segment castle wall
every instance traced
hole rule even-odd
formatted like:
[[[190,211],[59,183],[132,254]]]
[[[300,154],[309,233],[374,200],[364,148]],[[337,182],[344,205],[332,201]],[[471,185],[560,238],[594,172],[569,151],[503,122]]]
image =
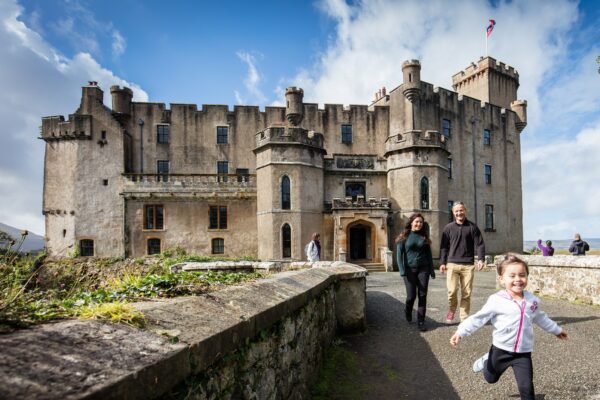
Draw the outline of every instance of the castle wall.
[[[120,176],[124,169],[123,148],[123,138],[120,127],[102,103],[102,91],[96,87],[85,87],[78,115],[73,115],[66,123],[56,119],[44,120],[42,127],[42,136],[46,141],[44,204],[44,213],[51,215],[46,220],[47,242],[49,253],[64,256],[76,252],[81,239],[94,239],[94,256],[111,256],[123,254],[123,218],[122,201],[119,195],[121,182]]]
[[[211,255],[212,238],[224,238],[224,254],[216,254],[224,257],[257,256],[256,213],[256,204],[253,199],[227,200],[196,200],[156,198],[152,200],[146,199],[127,200],[126,209],[126,228],[129,233],[129,246],[128,253],[132,256],[142,256],[147,254],[147,240],[151,238],[161,239],[161,250],[173,249],[179,246],[191,254],[200,254]],[[144,213],[145,205],[162,205],[164,210],[164,229],[158,230],[144,230]],[[227,229],[209,229],[209,206],[227,206]]]

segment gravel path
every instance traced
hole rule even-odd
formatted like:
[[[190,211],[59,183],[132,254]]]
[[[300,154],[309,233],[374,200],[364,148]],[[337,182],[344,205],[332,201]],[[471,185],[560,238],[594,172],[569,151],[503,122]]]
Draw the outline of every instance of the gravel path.
[[[398,273],[370,273],[367,282],[367,310],[368,328],[365,333],[343,337],[342,346],[356,355],[359,369],[356,384],[355,399],[509,399],[519,397],[513,373],[510,368],[496,385],[487,384],[481,375],[470,371],[473,361],[489,350],[492,327],[487,325],[470,337],[463,339],[457,350],[448,344],[457,324],[449,325],[442,323],[447,309],[445,275],[430,281],[427,320],[429,331],[422,333],[418,331],[415,322],[408,324],[403,317],[405,289]],[[536,343],[533,355],[536,400],[567,399],[600,399],[600,307],[587,306],[543,298],[542,308],[569,333],[569,340],[562,341],[536,327]],[[495,271],[476,272],[472,303],[472,312],[478,311],[489,295],[495,292]]]

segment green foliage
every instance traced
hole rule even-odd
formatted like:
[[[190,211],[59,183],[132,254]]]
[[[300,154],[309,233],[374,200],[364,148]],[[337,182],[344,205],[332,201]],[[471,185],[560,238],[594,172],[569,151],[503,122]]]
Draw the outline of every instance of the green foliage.
[[[327,351],[323,365],[319,373],[318,380],[310,393],[313,400],[338,399],[363,399],[366,394],[364,388],[359,385],[358,378],[360,373],[356,354],[346,348],[341,341],[336,341],[331,348]]]
[[[261,273],[234,273],[211,271],[170,273],[165,259],[157,258],[145,258],[141,260],[103,259],[80,258],[44,262],[45,254],[35,257],[19,257],[9,264],[0,262],[0,332],[57,319],[68,318],[95,318],[122,322],[141,327],[140,316],[133,312],[126,306],[127,302],[159,297],[165,298],[188,295],[199,295],[229,285],[243,282],[261,277]],[[188,257],[183,251],[175,249],[173,255],[181,258]]]

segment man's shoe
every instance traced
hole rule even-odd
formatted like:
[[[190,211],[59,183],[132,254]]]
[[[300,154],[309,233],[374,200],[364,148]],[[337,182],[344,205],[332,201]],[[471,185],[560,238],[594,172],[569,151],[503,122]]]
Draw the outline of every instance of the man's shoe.
[[[489,353],[487,353],[485,354],[474,362],[473,367],[472,365],[473,372],[477,373],[482,371],[484,367],[485,362],[488,360]]]
[[[418,330],[422,332],[428,331],[427,330],[427,329],[424,321],[419,321],[418,324]]]
[[[412,320],[412,310],[409,310],[405,308],[404,310],[405,314],[405,319],[406,317],[407,322],[411,322]]]
[[[455,312],[449,310],[446,316],[446,321],[447,323],[451,323],[454,319],[455,315]]]

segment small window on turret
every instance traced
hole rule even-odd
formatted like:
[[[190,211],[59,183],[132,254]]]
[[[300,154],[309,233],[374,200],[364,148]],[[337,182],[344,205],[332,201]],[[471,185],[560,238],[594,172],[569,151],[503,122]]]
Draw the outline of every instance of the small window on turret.
[[[106,140],[106,131],[102,131],[101,134],[101,138],[102,140]]]
[[[168,144],[170,141],[170,125],[157,125],[157,143],[162,144]]]
[[[104,186],[108,186],[108,179],[103,179],[103,184]]]
[[[483,134],[483,145],[486,146],[491,146],[491,131],[487,129],[484,129]]]
[[[347,144],[351,144],[352,142],[352,125],[348,124],[342,124],[341,127],[342,143]]]
[[[451,132],[452,128],[451,125],[451,121],[448,119],[442,119],[442,133],[446,138],[450,138],[451,136]]]

